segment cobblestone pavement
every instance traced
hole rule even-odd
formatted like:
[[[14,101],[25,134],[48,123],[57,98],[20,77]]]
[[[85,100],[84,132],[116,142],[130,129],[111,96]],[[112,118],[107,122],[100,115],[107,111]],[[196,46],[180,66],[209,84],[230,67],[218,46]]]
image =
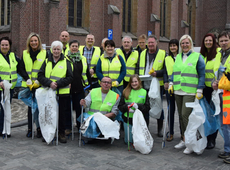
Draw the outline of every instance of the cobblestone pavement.
[[[115,140],[113,144],[108,144],[103,141],[99,141],[93,144],[87,144],[80,147],[78,145],[78,132],[75,133],[75,138],[72,142],[71,137],[68,139],[66,144],[60,144],[56,146],[53,144],[48,145],[37,138],[33,140],[26,137],[27,126],[23,126],[15,128],[12,128],[12,137],[7,139],[1,139],[0,162],[0,170],[39,170],[37,169],[47,170],[53,169],[54,170],[73,170],[77,169],[92,170],[117,170],[121,169],[134,170],[150,170],[148,169],[173,170],[215,170],[213,169],[222,170],[230,170],[230,165],[223,163],[222,159],[216,158],[220,151],[223,151],[223,141],[222,136],[218,135],[216,147],[211,150],[205,150],[202,155],[197,155],[194,153],[187,155],[183,154],[183,149],[176,150],[173,146],[179,142],[180,138],[178,123],[178,117],[176,114],[176,118],[174,140],[170,142],[166,142],[166,147],[162,150],[162,138],[157,137],[156,120],[151,118],[150,123],[150,131],[154,139],[154,144],[153,151],[147,155],[143,155],[132,148],[129,152],[123,141],[123,131],[121,131],[120,140]],[[26,117],[27,107],[19,101],[13,101],[13,111],[15,108],[15,116],[12,120],[22,119]]]

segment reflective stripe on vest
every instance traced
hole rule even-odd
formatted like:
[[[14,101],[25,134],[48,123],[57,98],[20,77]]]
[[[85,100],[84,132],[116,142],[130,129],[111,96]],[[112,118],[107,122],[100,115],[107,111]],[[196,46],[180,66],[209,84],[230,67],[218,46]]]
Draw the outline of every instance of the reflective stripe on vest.
[[[133,103],[134,102],[138,104],[145,104],[147,92],[145,89],[142,88],[138,90],[134,90],[132,89],[130,93],[129,98],[127,101],[125,98],[125,103],[128,104],[128,105]],[[133,114],[135,113],[129,113],[129,117],[132,118],[133,118]],[[127,117],[127,113],[124,113],[124,116]]]
[[[59,60],[57,64],[56,62],[56,64],[52,69],[52,62],[47,59],[46,60],[45,77],[50,79],[51,81],[55,82],[61,79],[61,78],[65,78],[66,77],[67,67],[67,62],[65,57],[63,60]],[[59,88],[59,90],[58,94],[69,94],[70,92],[69,84],[68,86],[61,88]],[[57,91],[56,92],[57,94]]]
[[[167,56],[165,59],[165,63],[168,76],[168,79],[171,79],[171,77],[173,70],[173,66],[175,63],[174,59],[170,56]]]
[[[101,68],[103,76],[109,76],[112,80],[113,81],[117,81],[118,77],[119,77],[121,68],[122,66],[119,58],[117,57],[122,57],[117,55],[112,59],[112,62],[110,63],[109,59],[103,57],[105,56],[103,55],[99,58],[101,58]],[[123,85],[123,81],[121,81],[121,84],[120,82],[119,86]]]
[[[95,46],[93,46],[94,50],[92,55],[90,64],[89,65],[89,69],[93,69],[97,64],[98,60],[99,60],[101,51],[99,47]],[[82,56],[84,52],[84,47],[86,48],[86,46],[80,46],[79,49],[79,50],[81,54]],[[96,73],[94,73],[93,77],[96,78],[97,78]]]
[[[126,64],[126,76],[124,78],[125,81],[128,82],[129,82],[130,78],[134,73],[135,75],[135,70],[138,60],[138,56],[139,56],[137,51],[133,50],[129,57],[128,58],[127,62],[125,58],[125,57],[121,49],[117,49],[116,52],[118,55],[122,56]]]
[[[230,124],[230,91],[223,90],[223,124]]]
[[[197,72],[196,67],[200,54],[195,52],[194,52],[189,55],[189,56],[184,63],[182,60],[182,54],[178,54],[176,58],[175,63],[173,67],[174,81],[173,79],[174,90],[181,90],[187,93],[196,93],[198,82],[198,76]]]
[[[42,65],[46,58],[46,52],[45,50],[41,50],[36,57],[36,61],[35,59],[34,63],[30,56],[30,53],[26,50],[24,50],[23,53],[23,60],[25,67],[25,69],[29,77],[32,81],[33,83],[36,79],[37,80],[38,73]],[[23,87],[27,87],[26,84],[26,80],[23,79],[22,84],[21,86]]]
[[[90,108],[88,112],[88,114],[92,115],[96,112],[101,112],[103,114],[110,113],[112,109],[112,108],[115,104],[117,99],[118,99],[119,95],[116,93],[110,90],[109,91],[106,96],[103,102],[102,101],[102,96],[101,87],[97,88],[92,89],[90,93],[92,102],[91,103]]]
[[[216,62],[216,59],[215,58],[210,61],[206,62],[207,58],[206,56],[204,60],[205,60],[206,67],[205,65],[205,84],[207,87],[211,87],[212,80],[213,80],[215,76],[213,71],[215,62]]]
[[[2,54],[0,54],[0,76],[2,80],[8,80],[12,85],[11,89],[13,89],[15,86],[17,82],[17,65],[18,63],[15,57],[15,54],[12,52],[10,52],[9,57],[9,63],[7,62]],[[0,90],[2,90],[1,87]]]
[[[165,51],[160,49],[159,49],[155,59],[152,67],[153,67],[155,71],[161,70],[163,67],[164,60],[165,58]],[[146,60],[146,55],[147,49],[143,50],[145,51],[142,51],[140,58],[139,74],[139,75],[143,75],[145,74]],[[160,86],[163,86],[164,85],[163,81],[163,77],[157,77],[160,83]]]

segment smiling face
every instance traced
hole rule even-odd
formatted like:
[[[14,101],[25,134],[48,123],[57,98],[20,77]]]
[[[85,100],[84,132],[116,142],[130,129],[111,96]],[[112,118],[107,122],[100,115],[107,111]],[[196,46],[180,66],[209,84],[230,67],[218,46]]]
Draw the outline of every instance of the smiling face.
[[[2,40],[1,43],[1,51],[5,56],[7,54],[10,49],[10,45],[8,40]]]
[[[70,47],[71,54],[72,53],[77,53],[79,48],[78,43],[72,43]]]
[[[152,53],[156,52],[157,47],[157,43],[155,39],[156,38],[148,38],[148,44],[149,52]]]
[[[67,44],[69,41],[69,33],[67,31],[63,31],[63,33],[62,31],[59,38],[60,40],[63,44]]]
[[[32,36],[30,40],[30,46],[34,52],[35,51],[37,50],[39,46],[39,42],[37,37],[36,36]]]
[[[115,48],[109,44],[105,47],[105,50],[109,57],[110,56],[111,57],[114,53]]]
[[[95,40],[93,35],[87,35],[85,42],[86,40],[86,46],[90,48],[94,45]]]
[[[135,76],[132,80],[131,85],[131,87],[135,90],[139,89],[140,85],[138,80]]]
[[[55,46],[57,47],[53,47],[52,50],[53,56],[55,59],[59,58],[62,52],[61,47],[59,46]]]
[[[191,51],[191,43],[187,37],[186,39],[182,40],[180,45],[183,53],[188,53],[189,51],[190,49]]]
[[[103,77],[100,83],[101,87],[102,87],[102,91],[103,93],[107,93],[110,89],[112,85],[112,80],[108,77]]]
[[[143,50],[146,48],[146,40],[144,39],[139,39],[138,42],[138,44],[142,51]]]
[[[207,49],[210,49],[213,45],[213,40],[211,36],[207,36],[204,40],[204,44]]]
[[[178,48],[179,47],[175,44],[170,44],[169,48],[170,50],[174,55],[177,54]]]

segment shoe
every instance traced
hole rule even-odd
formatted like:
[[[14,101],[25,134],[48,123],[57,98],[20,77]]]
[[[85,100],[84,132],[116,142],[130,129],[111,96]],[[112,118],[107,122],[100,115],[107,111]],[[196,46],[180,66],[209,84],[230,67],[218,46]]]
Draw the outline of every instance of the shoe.
[[[58,137],[59,142],[62,143],[67,143],[67,142],[66,138],[64,134],[59,134]]]
[[[35,137],[40,138],[42,137],[42,136],[40,127],[38,128],[37,129],[37,136]]]
[[[67,136],[73,133],[72,132],[70,129],[66,129],[65,132],[66,137]]]
[[[206,150],[207,149],[213,149],[215,147],[215,143],[211,141],[210,140],[207,144]]]
[[[28,129],[26,136],[27,137],[29,138],[32,137],[32,130],[30,129]]]
[[[169,142],[173,140],[173,135],[170,135],[166,140]]]
[[[223,152],[219,154],[218,157],[223,159],[228,158],[230,157],[230,153],[226,152]]]
[[[225,163],[230,164],[230,157],[226,158],[224,160]]]
[[[185,154],[190,154],[194,151],[189,149],[190,148],[187,148],[182,152]]]
[[[181,140],[180,143],[174,146],[175,149],[181,149],[185,147],[185,142]]]
[[[1,135],[4,139],[5,138],[5,134],[0,134],[0,137]],[[7,135],[7,138],[10,138],[11,136],[11,134]]]

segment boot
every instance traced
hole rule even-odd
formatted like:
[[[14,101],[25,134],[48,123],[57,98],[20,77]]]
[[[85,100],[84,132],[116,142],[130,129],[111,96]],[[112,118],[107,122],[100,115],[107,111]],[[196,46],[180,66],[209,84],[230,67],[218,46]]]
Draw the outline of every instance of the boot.
[[[163,129],[163,120],[159,119],[157,119],[158,131],[158,137],[163,137],[163,131],[162,133]]]
[[[62,143],[67,143],[67,140],[64,133],[59,133],[58,138],[59,142]]]
[[[38,127],[37,130],[37,138],[41,138],[42,136],[40,127]]]
[[[31,138],[32,136],[32,130],[30,129],[28,129],[26,136],[26,137]]]

